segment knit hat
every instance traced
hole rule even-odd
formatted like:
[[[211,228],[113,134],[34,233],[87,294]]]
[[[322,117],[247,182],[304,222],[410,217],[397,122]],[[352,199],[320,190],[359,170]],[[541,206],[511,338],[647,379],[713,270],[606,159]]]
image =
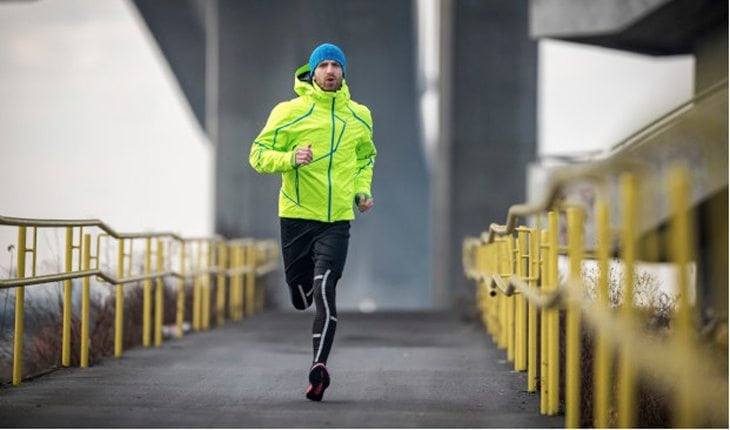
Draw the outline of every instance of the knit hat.
[[[330,43],[324,43],[315,48],[312,53],[309,60],[310,70],[313,76],[315,68],[323,61],[330,60],[338,62],[341,66],[343,71],[343,77],[346,72],[346,60],[344,54],[340,48]]]

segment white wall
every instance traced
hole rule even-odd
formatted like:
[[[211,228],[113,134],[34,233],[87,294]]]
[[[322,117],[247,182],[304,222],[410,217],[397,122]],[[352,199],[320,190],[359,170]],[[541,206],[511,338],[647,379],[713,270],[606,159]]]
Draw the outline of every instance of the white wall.
[[[667,57],[654,57],[568,42],[543,39],[539,41],[538,102],[538,157],[579,155],[608,149],[669,111],[692,98],[694,93],[694,58],[690,55]],[[677,295],[676,268],[669,264],[647,264],[639,264],[635,270],[648,274],[655,284],[658,292],[663,292],[673,297]],[[528,195],[530,201],[539,201],[543,196],[546,170],[537,165],[528,168]],[[560,273],[567,273],[567,263],[562,259]],[[595,268],[595,263],[586,263],[585,266]],[[611,267],[620,268],[620,264],[614,262]]]
[[[692,56],[653,57],[569,42],[543,39],[539,41],[538,104],[538,155],[562,155],[597,151],[609,148],[649,123],[692,97],[694,89],[694,60]]]
[[[119,231],[171,230],[186,235],[206,235],[212,232],[212,174],[213,148],[198,125],[154,40],[132,4],[122,0],[66,0],[56,1],[0,3],[0,185],[0,215],[40,218],[101,218]],[[8,246],[7,237],[14,242],[14,233],[0,236],[2,246]]]

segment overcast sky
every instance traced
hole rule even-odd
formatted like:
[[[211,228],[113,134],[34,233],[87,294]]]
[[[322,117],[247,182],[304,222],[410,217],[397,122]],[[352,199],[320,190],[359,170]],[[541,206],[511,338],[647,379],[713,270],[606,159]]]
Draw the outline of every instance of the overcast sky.
[[[101,218],[120,230],[171,229],[191,234],[210,233],[212,221],[211,182],[212,148],[194,119],[157,47],[133,5],[124,0],[65,0],[55,1],[0,3],[0,179],[4,184],[0,189],[0,214],[26,217]]]

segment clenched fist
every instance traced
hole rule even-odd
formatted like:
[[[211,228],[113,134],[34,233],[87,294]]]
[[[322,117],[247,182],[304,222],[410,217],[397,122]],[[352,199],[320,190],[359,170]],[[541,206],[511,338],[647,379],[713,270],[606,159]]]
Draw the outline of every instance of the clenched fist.
[[[311,149],[311,143],[305,148],[297,148],[295,155],[295,160],[296,166],[306,165],[312,162],[313,157],[313,153]]]
[[[374,201],[372,198],[368,198],[365,194],[361,193],[356,196],[356,203],[358,210],[362,213],[366,212],[374,206]]]

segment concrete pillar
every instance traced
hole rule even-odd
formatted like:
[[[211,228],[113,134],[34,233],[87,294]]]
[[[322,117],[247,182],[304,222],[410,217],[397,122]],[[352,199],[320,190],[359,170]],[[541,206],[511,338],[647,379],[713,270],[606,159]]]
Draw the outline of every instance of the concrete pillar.
[[[434,215],[434,281],[437,303],[446,306],[473,306],[473,285],[465,279],[461,262],[463,238],[484,231],[491,222],[504,223],[510,205],[525,201],[525,165],[534,158],[536,145],[536,100],[537,54],[536,42],[528,37],[528,3],[524,1],[491,0],[444,1],[442,53],[442,104],[444,111],[437,159],[435,165],[433,193]]]

